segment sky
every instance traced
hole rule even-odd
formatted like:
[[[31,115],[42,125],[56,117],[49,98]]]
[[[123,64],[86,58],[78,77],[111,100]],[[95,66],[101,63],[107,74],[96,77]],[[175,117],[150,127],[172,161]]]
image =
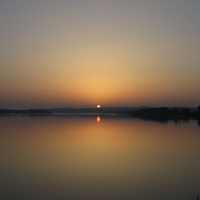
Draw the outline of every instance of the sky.
[[[0,108],[22,109],[31,108],[74,107],[94,107],[98,104],[106,106],[182,106],[197,107],[200,103],[200,0],[90,0],[0,0]]]

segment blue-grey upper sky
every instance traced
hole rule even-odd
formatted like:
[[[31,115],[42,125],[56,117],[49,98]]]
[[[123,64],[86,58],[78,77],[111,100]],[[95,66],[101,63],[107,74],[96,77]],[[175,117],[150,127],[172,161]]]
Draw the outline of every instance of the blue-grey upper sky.
[[[50,0],[8,0],[4,1],[0,0],[0,107],[17,108],[70,106],[92,106],[99,104],[106,106],[135,106],[139,105],[168,106],[174,105],[197,106],[200,102],[200,55],[200,0],[106,0],[97,1],[85,0],[78,1]]]

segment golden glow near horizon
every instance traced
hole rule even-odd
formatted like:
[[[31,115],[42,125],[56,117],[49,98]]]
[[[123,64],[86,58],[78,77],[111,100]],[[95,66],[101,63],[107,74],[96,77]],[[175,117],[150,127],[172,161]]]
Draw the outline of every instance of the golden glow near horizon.
[[[1,15],[0,26],[1,33],[0,38],[1,43],[0,50],[0,108],[62,107],[93,107],[98,101],[105,106],[138,106],[142,105],[153,106],[198,106],[200,101],[199,85],[200,69],[199,65],[200,61],[199,53],[200,39],[200,11],[200,1],[185,1],[178,0],[169,2],[157,0],[138,0],[108,1],[104,0],[84,1],[35,1],[27,0],[25,4],[19,0],[12,0],[8,2],[0,1],[0,11]]]
[[[97,104],[97,108],[100,108],[102,106],[98,105]]]

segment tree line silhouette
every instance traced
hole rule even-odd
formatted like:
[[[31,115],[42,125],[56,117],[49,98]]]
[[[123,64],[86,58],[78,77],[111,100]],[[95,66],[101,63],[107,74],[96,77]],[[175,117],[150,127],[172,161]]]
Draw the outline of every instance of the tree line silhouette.
[[[175,117],[184,117],[195,118],[199,119],[200,117],[200,106],[198,106],[197,111],[192,112],[187,108],[177,109],[179,108],[173,108],[173,109],[165,107],[155,108],[146,108],[133,111],[132,115],[135,116],[140,116],[138,117],[147,116],[155,116],[160,117],[164,116]]]
[[[54,113],[48,110],[42,109],[36,109],[22,110],[16,110],[4,109],[0,109],[0,114],[49,114]]]
[[[200,106],[198,106],[196,111],[191,111],[190,109],[186,108],[170,108],[166,107],[154,108],[140,108],[138,109],[122,107],[116,108],[118,107],[114,108],[111,107],[98,109],[98,113],[109,113],[124,114],[131,115],[137,117],[147,117],[145,118],[151,117],[155,117],[159,118],[166,117],[185,117],[189,118],[200,119]],[[49,109],[38,109],[20,110],[0,109],[0,114],[46,114],[59,113],[61,112],[55,112],[60,109],[47,110]],[[66,111],[63,113],[95,113],[97,112],[96,108],[75,109],[70,108],[72,109],[61,109],[62,112],[62,110]]]

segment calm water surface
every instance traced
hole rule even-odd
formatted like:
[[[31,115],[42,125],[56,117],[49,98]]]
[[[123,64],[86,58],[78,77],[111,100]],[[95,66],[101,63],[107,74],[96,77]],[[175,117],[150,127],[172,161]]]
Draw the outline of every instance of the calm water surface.
[[[57,116],[37,116],[33,117],[25,116],[20,116],[0,117],[0,199],[11,200],[15,199],[26,200],[28,199],[47,200],[108,200],[183,199],[192,199],[196,200],[197,196],[200,192],[200,128],[197,121],[183,122],[175,124],[174,122],[162,123],[150,121],[144,121],[130,117],[86,116],[85,117],[77,116],[55,115]]]

